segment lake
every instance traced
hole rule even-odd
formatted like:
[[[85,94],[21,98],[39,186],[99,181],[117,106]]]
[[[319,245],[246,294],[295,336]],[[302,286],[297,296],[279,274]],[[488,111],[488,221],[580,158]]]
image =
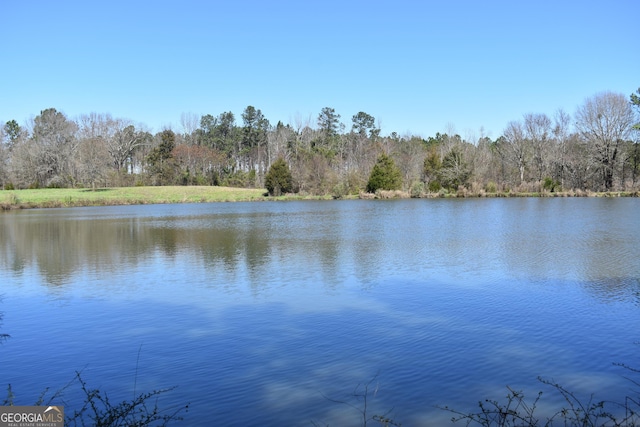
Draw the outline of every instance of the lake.
[[[176,386],[159,400],[168,407],[191,403],[182,426],[326,425],[360,425],[362,403],[355,395],[367,390],[367,415],[382,414],[391,409],[390,417],[404,425],[438,425],[452,416],[435,405],[447,405],[463,411],[475,410],[480,399],[503,399],[509,386],[531,397],[544,390],[543,406],[553,407],[561,399],[536,377],[554,380],[580,396],[621,401],[639,388],[623,377],[631,373],[613,364],[619,362],[640,368],[637,343],[640,320],[640,200],[633,198],[512,198],[504,199],[352,200],[125,206],[13,211],[0,214],[0,311],[5,312],[1,332],[12,334],[0,347],[0,399],[4,400],[6,385],[11,384],[16,404],[32,405],[48,386],[52,392],[65,386],[79,370],[88,385],[106,391],[113,401],[132,398],[135,393]],[[63,402],[67,414],[82,402],[79,386],[70,386],[55,403]]]

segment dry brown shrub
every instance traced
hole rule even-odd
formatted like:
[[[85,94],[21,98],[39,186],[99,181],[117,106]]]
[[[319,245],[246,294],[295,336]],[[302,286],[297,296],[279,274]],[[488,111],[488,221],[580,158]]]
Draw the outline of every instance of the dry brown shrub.
[[[480,195],[480,193],[485,193],[485,190],[483,185],[475,181],[471,183],[470,189],[471,193],[476,195]]]
[[[516,187],[515,192],[518,193],[540,193],[542,190],[542,186],[540,182],[523,182]]]
[[[407,192],[399,190],[377,190],[375,194],[375,198],[382,199],[395,199],[410,198],[410,194]]]
[[[471,195],[469,191],[466,187],[462,186],[458,186],[458,188],[456,192],[456,197],[463,198],[469,197]]]
[[[376,197],[376,195],[372,193],[362,192],[362,190],[359,194],[358,198],[361,199],[375,199]]]

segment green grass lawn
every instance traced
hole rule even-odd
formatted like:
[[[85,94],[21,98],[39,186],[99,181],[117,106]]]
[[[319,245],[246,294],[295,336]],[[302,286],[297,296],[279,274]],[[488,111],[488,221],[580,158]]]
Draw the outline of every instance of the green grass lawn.
[[[0,191],[0,206],[4,209],[23,208],[88,206],[139,204],[187,203],[265,200],[266,189],[251,189],[209,186],[160,186],[158,187],[125,187],[97,189],[48,189],[14,190]]]

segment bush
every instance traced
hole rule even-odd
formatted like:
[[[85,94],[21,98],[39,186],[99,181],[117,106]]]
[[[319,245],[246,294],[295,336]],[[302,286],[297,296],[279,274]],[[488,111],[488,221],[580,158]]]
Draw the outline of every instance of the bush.
[[[410,191],[410,197],[413,198],[418,198],[423,197],[423,196],[425,192],[425,186],[423,182],[421,182],[417,181],[412,184]]]
[[[466,187],[465,187],[461,185],[459,186],[458,187],[456,193],[456,197],[467,197],[469,196],[469,192]]]
[[[271,166],[265,177],[265,186],[270,196],[279,196],[283,194],[292,192],[293,186],[293,179],[289,167],[284,159],[280,156]]]
[[[553,380],[549,380],[538,377],[539,381],[550,388],[564,402],[561,407],[554,407],[543,401],[543,391],[538,392],[534,397],[526,399],[524,393],[507,386],[506,400],[485,399],[478,402],[479,409],[474,412],[460,411],[447,406],[436,405],[436,407],[452,414],[451,423],[461,422],[468,426],[475,425],[483,427],[550,427],[554,426],[597,427],[640,427],[640,395],[632,392],[619,402],[595,400],[593,394],[587,397],[579,396]],[[323,396],[331,402],[346,405],[359,412],[360,425],[367,426],[369,421],[375,421],[385,426],[400,426],[401,424],[388,417],[392,410],[388,410],[382,415],[370,415],[379,385],[377,385],[377,374],[368,383],[357,385],[352,394],[338,399]],[[640,370],[624,364],[614,363],[635,375],[640,374]],[[634,385],[640,385],[636,379],[625,377]],[[376,381],[375,388],[370,387]],[[312,421],[313,426],[319,425]]]
[[[131,400],[112,402],[106,393],[98,389],[89,388],[78,371],[75,378],[62,388],[47,398],[50,389],[45,390],[34,404],[36,406],[48,406],[54,404],[74,382],[78,382],[85,399],[81,406],[65,416],[64,425],[69,426],[89,426],[102,427],[131,426],[142,427],[149,426],[166,427],[170,422],[183,420],[179,413],[188,411],[189,404],[175,406],[163,409],[158,406],[158,397],[176,388],[159,389],[144,393],[134,393],[135,397]],[[7,389],[7,397],[0,403],[4,406],[13,406],[16,397],[10,384]]]
[[[245,188],[254,187],[256,179],[255,171],[252,173],[239,170],[241,171],[236,171],[226,176],[220,184],[231,187],[241,188]]]
[[[429,191],[433,193],[438,193],[441,189],[442,187],[439,181],[435,180],[429,182],[428,187]]]
[[[132,400],[112,403],[106,394],[97,389],[88,388],[78,372],[76,377],[85,396],[85,400],[81,408],[74,410],[72,414],[68,416],[65,425],[85,426],[88,420],[96,426],[166,426],[172,421],[180,421],[184,419],[178,415],[183,411],[187,411],[189,405],[174,407],[167,411],[158,408],[158,396],[174,389],[175,387],[137,394]]]
[[[348,190],[347,186],[343,183],[337,183],[333,188],[331,194],[333,199],[340,199],[346,195],[348,194]]]
[[[255,187],[257,182],[257,176],[256,171],[255,169],[251,169],[248,173],[247,176],[247,180],[248,186],[253,187]]]
[[[485,186],[485,188],[484,188],[487,193],[496,193],[497,191],[497,185],[495,182],[491,181],[489,181]]]
[[[543,189],[550,192],[555,192],[555,191],[560,189],[560,183],[556,180],[553,179],[549,177],[546,177],[543,182]]]
[[[134,399],[112,403],[107,394],[98,389],[89,388],[81,376],[80,372],[76,372],[75,378],[64,387],[45,400],[48,388],[41,394],[35,406],[51,405],[62,396],[63,392],[77,380],[85,397],[81,408],[73,410],[72,414],[67,414],[64,425],[83,426],[92,425],[98,427],[133,426],[139,427],[150,426],[167,426],[170,422],[184,420],[179,414],[188,411],[189,404],[175,406],[168,409],[161,409],[158,405],[158,397],[176,388],[158,389],[144,393],[136,393],[134,384]],[[0,404],[4,406],[14,406],[15,395],[9,383],[7,390],[7,396]],[[9,334],[0,334],[0,341],[9,338]],[[4,315],[0,311],[0,324]]]
[[[468,413],[452,409],[446,406],[437,407],[453,413],[452,422],[462,421],[469,425],[477,425],[485,427],[499,426],[504,427],[531,427],[560,425],[565,426],[598,426],[627,427],[638,426],[640,421],[640,403],[636,396],[627,396],[624,402],[595,401],[592,394],[588,399],[580,398],[575,394],[554,381],[546,380],[539,377],[539,381],[555,390],[562,398],[566,404],[563,408],[555,410],[550,414],[538,415],[538,410],[543,392],[541,391],[533,398],[527,401],[523,393],[507,386],[508,392],[505,402],[487,398],[479,403],[480,411]],[[640,371],[622,365],[636,373]]]

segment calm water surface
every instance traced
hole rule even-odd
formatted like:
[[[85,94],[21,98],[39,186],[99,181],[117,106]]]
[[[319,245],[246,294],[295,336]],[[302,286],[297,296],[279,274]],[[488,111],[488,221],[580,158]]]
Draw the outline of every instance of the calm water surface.
[[[510,199],[282,202],[108,207],[7,212],[0,215],[0,309],[5,313],[2,331],[13,336],[0,347],[0,388],[11,383],[17,404],[32,404],[46,387],[60,389],[79,371],[90,386],[106,390],[115,402],[139,392],[178,385],[160,401],[166,407],[190,402],[184,426],[229,425],[360,425],[359,412],[329,399],[361,404],[351,396],[356,387],[370,381],[369,414],[393,411],[390,416],[406,425],[438,425],[451,416],[433,406],[446,405],[473,411],[480,399],[504,397],[507,384],[532,396],[545,390],[545,404],[554,405],[553,391],[537,381],[538,375],[558,382],[580,395],[619,400],[635,389],[614,361],[640,367],[637,344],[640,321],[640,199]],[[68,411],[81,402],[78,387],[69,387],[62,397]]]

